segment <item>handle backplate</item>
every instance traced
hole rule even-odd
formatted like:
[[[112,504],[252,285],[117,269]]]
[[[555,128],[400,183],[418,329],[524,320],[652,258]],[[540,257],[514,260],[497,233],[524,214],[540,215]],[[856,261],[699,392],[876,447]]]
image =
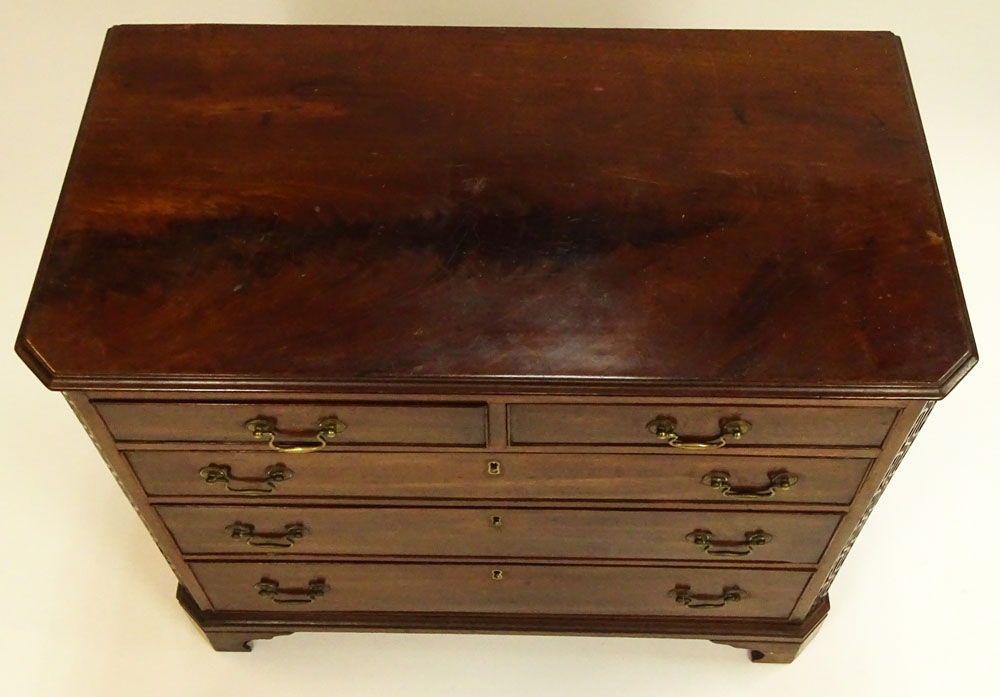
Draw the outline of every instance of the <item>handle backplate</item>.
[[[312,453],[323,449],[328,446],[333,439],[347,428],[346,424],[333,416],[327,417],[320,421],[318,430],[313,433],[289,433],[283,434],[278,430],[276,418],[262,416],[247,421],[244,425],[254,439],[261,440],[266,439],[269,447],[278,452],[296,454]],[[288,436],[310,438],[317,441],[318,445],[304,445],[293,442],[279,442],[279,438]]]
[[[330,587],[326,584],[324,579],[320,578],[310,581],[305,588],[295,588],[285,589],[281,588],[278,582],[268,578],[263,578],[253,586],[258,595],[275,603],[284,604],[302,604],[311,603],[321,598],[330,591]]]
[[[701,483],[719,491],[723,496],[736,499],[751,500],[773,497],[777,492],[787,490],[797,483],[799,477],[784,470],[775,470],[768,473],[768,485],[761,487],[741,487],[733,486],[730,481],[729,472],[716,470],[708,473],[702,478]]]
[[[277,484],[291,478],[294,473],[291,469],[280,463],[272,465],[266,468],[263,477],[238,477],[233,475],[230,466],[212,463],[199,471],[200,476],[209,484],[225,484],[227,491],[245,496],[260,496],[273,494]]]
[[[751,428],[751,424],[743,419],[735,418],[726,418],[720,419],[720,431],[718,435],[705,439],[693,439],[680,436],[677,432],[677,420],[668,416],[658,416],[646,425],[647,430],[652,433],[659,439],[665,441],[668,446],[680,449],[701,450],[722,448],[733,441],[740,440]]]
[[[737,603],[750,595],[737,586],[725,587],[719,595],[692,593],[690,586],[679,584],[669,591],[669,595],[674,598],[677,603],[692,609],[709,609],[720,608],[732,603]]]
[[[687,534],[685,539],[703,549],[706,554],[714,556],[742,557],[751,555],[754,548],[767,544],[773,540],[773,536],[761,530],[750,531],[746,532],[742,541],[716,541],[711,530],[698,529]]]
[[[257,532],[254,525],[237,521],[225,528],[233,540],[245,541],[249,546],[275,548],[291,548],[297,541],[302,539],[310,530],[302,523],[286,524],[284,531],[263,533]]]

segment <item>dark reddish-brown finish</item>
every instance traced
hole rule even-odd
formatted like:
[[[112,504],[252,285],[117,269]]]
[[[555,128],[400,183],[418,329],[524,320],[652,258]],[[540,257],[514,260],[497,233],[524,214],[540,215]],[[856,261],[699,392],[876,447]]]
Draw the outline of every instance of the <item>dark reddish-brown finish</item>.
[[[842,409],[813,407],[767,407],[752,405],[684,406],[581,404],[510,404],[508,408],[511,444],[527,445],[571,443],[594,445],[654,445],[661,442],[646,426],[655,419],[665,417],[675,421],[678,434],[684,438],[709,439],[720,434],[720,420],[738,418],[750,424],[749,432],[727,446],[736,450],[757,445],[827,446],[831,445],[880,446],[899,410],[890,407]]]
[[[811,574],[798,571],[727,570],[689,567],[517,564],[273,563],[191,563],[193,569],[217,609],[298,612],[350,611],[540,613],[560,615],[617,615],[729,617],[785,617]],[[273,580],[284,588],[301,589],[314,579],[322,579],[331,589],[326,595],[312,603],[280,605],[259,596],[253,586],[263,578]],[[678,585],[688,585],[694,595],[718,596],[724,587],[737,586],[748,594],[739,602],[711,609],[692,609],[678,603],[668,593]],[[500,579],[494,578],[494,571],[501,571]]]
[[[49,386],[171,385],[194,381],[230,385],[408,383],[466,378],[517,384],[543,378],[626,386],[754,388],[798,394],[818,391],[939,397],[972,365],[976,354],[898,39],[887,33],[755,32],[413,28],[176,26],[115,28],[109,35],[17,347]]]
[[[276,404],[272,402],[241,404],[186,402],[168,403],[100,402],[94,404],[118,441],[232,441],[250,444],[259,443],[245,425],[248,421],[262,417],[273,419],[280,442],[287,441],[317,444],[308,434],[316,434],[323,419],[335,417],[345,428],[331,440],[332,448],[344,444],[384,444],[484,446],[486,442],[486,409],[484,404],[426,404],[398,402],[363,404],[330,401],[319,404]]]
[[[899,41],[889,33],[317,27],[115,27],[108,37],[16,349],[47,385],[63,391],[177,576],[181,604],[219,650],[246,650],[249,640],[300,631],[367,630],[514,632],[697,637],[750,649],[753,660],[788,663],[814,634],[829,609],[827,593],[859,533],[934,404],[974,365],[976,353]],[[751,424],[742,439],[717,440],[723,422],[738,418]],[[247,421],[273,423],[278,443],[252,437]],[[682,443],[657,437],[650,421],[670,418]],[[316,434],[334,416],[341,427],[335,437]],[[248,545],[286,541],[289,549]]]
[[[486,508],[366,507],[312,507],[158,506],[157,511],[185,554],[295,554],[340,556],[344,555],[575,559],[622,559],[817,563],[840,519],[834,514],[799,514],[748,512],[570,509],[534,509],[500,506]],[[260,547],[260,543],[289,543],[281,535],[295,524],[304,525],[307,532],[289,547]],[[251,524],[258,536],[250,546],[246,539],[234,539],[228,527],[236,523]],[[744,544],[747,534],[760,530],[773,537],[765,544],[751,548]],[[688,534],[698,530],[711,532],[712,545],[708,549],[687,539]]]
[[[549,505],[558,500],[588,500],[644,502],[692,501],[739,506],[746,504],[702,483],[703,477],[714,470],[728,473],[734,486],[749,490],[767,485],[769,471],[787,471],[797,478],[796,484],[767,502],[771,504],[849,504],[871,463],[869,459],[849,458],[679,455],[671,452],[656,456],[630,454],[468,453],[414,452],[410,453],[358,452],[317,453],[302,461],[271,452],[165,451],[125,451],[129,463],[148,495],[239,499],[254,504],[281,497],[444,499],[527,500],[542,501]],[[268,468],[281,463],[293,470],[293,477],[276,485],[271,494],[250,496],[229,491],[223,485],[207,483],[198,472],[211,465],[228,466],[236,479],[261,479]],[[500,475],[490,475],[489,462],[496,462]],[[234,486],[253,487],[253,483]]]

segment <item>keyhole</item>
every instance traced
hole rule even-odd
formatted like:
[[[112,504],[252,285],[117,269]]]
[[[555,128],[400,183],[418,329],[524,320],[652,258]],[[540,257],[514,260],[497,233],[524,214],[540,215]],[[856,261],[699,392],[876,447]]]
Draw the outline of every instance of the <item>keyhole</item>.
[[[501,475],[501,465],[499,461],[489,461],[487,470],[489,475]]]
[[[501,516],[493,515],[491,519],[492,526],[496,528],[502,527],[502,520]]]
[[[494,580],[500,580],[503,578],[503,574],[502,570],[495,569],[491,571],[491,578]]]

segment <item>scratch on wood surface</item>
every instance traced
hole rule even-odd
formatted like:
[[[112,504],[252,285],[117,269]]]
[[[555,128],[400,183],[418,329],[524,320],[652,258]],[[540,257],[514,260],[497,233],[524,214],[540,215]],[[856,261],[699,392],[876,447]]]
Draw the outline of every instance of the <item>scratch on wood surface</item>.
[[[616,178],[659,186],[667,186],[666,182],[624,174],[612,172],[606,172]]]

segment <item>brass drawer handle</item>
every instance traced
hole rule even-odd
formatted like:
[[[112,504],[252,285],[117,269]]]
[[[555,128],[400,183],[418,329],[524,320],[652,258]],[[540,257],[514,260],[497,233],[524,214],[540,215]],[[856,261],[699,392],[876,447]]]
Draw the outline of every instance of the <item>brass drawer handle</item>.
[[[318,441],[319,445],[306,445],[284,444],[278,442],[279,434],[276,420],[270,417],[260,417],[247,421],[245,426],[256,440],[267,439],[269,448],[284,453],[309,453],[323,450],[336,435],[346,429],[347,425],[335,417],[328,417],[320,421],[318,432],[309,436]]]
[[[311,603],[322,597],[331,590],[322,578],[310,581],[306,588],[281,589],[277,581],[262,577],[261,580],[253,586],[260,597],[268,599],[275,603],[286,604],[302,604]]]
[[[225,528],[234,540],[245,541],[249,546],[276,548],[289,548],[294,546],[295,542],[302,539],[310,530],[301,523],[287,524],[283,532],[257,533],[254,525],[237,521]]]
[[[773,536],[761,530],[746,532],[743,541],[723,541],[719,542],[713,541],[713,532],[706,530],[698,529],[689,533],[685,539],[703,549],[706,554],[717,556],[726,556],[741,557],[750,555],[755,547],[765,545],[772,541]]]
[[[669,591],[669,595],[673,597],[676,602],[692,609],[710,609],[723,607],[730,603],[736,603],[747,597],[748,593],[737,586],[725,587],[720,595],[699,594],[692,594],[690,586],[678,584],[675,588]]]
[[[223,465],[211,464],[201,469],[199,473],[207,484],[224,483],[228,491],[245,496],[259,496],[273,494],[277,484],[291,478],[293,474],[292,470],[279,463],[268,467],[265,471],[265,476],[260,478],[238,477],[233,475],[229,466]],[[234,486],[235,483],[244,484],[249,486]]]
[[[677,423],[672,417],[664,416],[659,416],[647,424],[646,428],[660,440],[665,440],[668,446],[681,449],[710,449],[721,448],[733,441],[738,440],[751,429],[751,424],[744,420],[736,418],[725,418],[720,420],[720,434],[707,440],[685,440],[676,433]]]
[[[784,470],[776,470],[768,473],[769,484],[765,487],[756,488],[752,487],[735,487],[729,482],[730,473],[723,471],[713,471],[707,474],[702,478],[701,483],[719,491],[725,497],[751,500],[772,497],[779,491],[789,489],[797,483],[799,477]]]

